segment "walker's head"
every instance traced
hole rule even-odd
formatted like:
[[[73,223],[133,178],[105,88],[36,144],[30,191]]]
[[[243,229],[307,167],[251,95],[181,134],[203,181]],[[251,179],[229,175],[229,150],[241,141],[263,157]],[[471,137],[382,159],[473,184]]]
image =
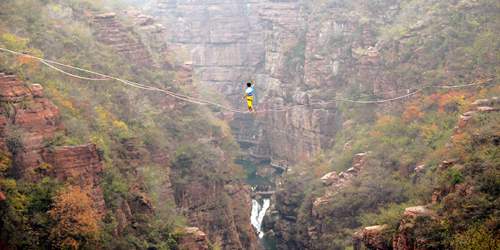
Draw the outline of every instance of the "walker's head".
[[[249,81],[247,84],[248,87],[251,87],[251,83]]]

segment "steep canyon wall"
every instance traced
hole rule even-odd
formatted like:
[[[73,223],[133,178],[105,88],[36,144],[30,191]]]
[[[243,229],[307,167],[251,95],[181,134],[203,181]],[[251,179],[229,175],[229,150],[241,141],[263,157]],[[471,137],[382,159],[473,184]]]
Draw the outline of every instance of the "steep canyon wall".
[[[222,1],[196,1],[160,0],[154,2],[147,8],[147,12],[151,14],[166,26],[166,31],[171,37],[170,42],[175,46],[181,47],[189,53],[196,69],[196,75],[202,82],[228,96],[235,94],[239,95],[244,88],[240,82],[248,80],[255,71],[262,59],[263,53],[263,45],[261,37],[262,30],[259,24],[258,11],[259,1],[226,0]]]
[[[156,0],[146,10],[167,27],[165,31],[171,36],[172,43],[187,50],[191,55],[197,75],[202,83],[221,92],[232,105],[244,110],[247,106],[239,99],[244,89],[244,83],[256,75],[257,89],[254,102],[259,110],[280,109],[298,105],[306,105],[298,108],[261,113],[257,118],[261,129],[256,132],[263,137],[262,146],[270,148],[274,159],[295,163],[321,150],[331,147],[335,134],[345,121],[337,108],[337,104],[317,105],[313,103],[331,101],[346,95],[348,90],[383,92],[395,89],[397,85],[387,83],[380,75],[380,58],[379,51],[384,42],[377,41],[377,29],[371,25],[391,25],[399,8],[398,4],[385,3],[376,9],[359,3],[341,4],[304,1],[203,1],[191,2]],[[248,133],[255,124],[249,115],[234,114],[225,117],[231,117],[230,124],[237,133]]]

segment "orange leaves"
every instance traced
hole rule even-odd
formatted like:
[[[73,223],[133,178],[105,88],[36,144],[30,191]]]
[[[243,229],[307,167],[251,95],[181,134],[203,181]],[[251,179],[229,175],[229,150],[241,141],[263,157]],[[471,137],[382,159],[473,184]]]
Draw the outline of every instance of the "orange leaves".
[[[463,133],[461,134],[457,134],[453,136],[453,143],[457,144],[459,143],[463,143],[468,140],[470,139],[468,138],[467,134]]]
[[[29,67],[27,68],[30,70],[35,70],[40,68],[39,61],[34,57],[28,54],[21,54],[23,55],[19,55],[14,58],[17,63],[21,65],[25,65]]]
[[[382,134],[383,133],[379,130],[372,130],[368,132],[368,135],[372,137],[376,137]]]
[[[56,222],[50,233],[50,237],[53,241],[56,248],[65,249],[94,248],[99,248],[99,242],[100,232],[98,224],[102,217],[92,206],[92,202],[88,195],[88,191],[83,189],[78,186],[73,186],[69,185],[57,192],[56,196],[52,198],[54,202],[53,207],[47,212],[50,218]]]
[[[421,134],[424,136],[427,136],[432,135],[436,132],[438,131],[438,126],[434,123],[431,125],[424,125],[422,126],[422,130]]]
[[[423,117],[423,115],[418,106],[408,106],[410,107],[406,107],[406,111],[403,113],[402,118],[404,123],[406,124],[410,124],[413,120],[418,119],[422,119]]]
[[[429,95],[428,100],[432,102],[436,102],[439,106],[438,112],[446,112],[453,113],[457,111],[459,106],[466,103],[466,99],[467,101],[471,96],[471,94],[467,92],[463,91],[455,91],[445,94],[440,93]]]

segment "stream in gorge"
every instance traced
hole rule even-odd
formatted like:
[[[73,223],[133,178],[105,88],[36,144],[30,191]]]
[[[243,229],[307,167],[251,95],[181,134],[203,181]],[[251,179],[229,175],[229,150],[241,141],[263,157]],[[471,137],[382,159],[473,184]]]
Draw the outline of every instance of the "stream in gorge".
[[[271,198],[265,198],[259,201],[255,199],[252,199],[251,223],[257,230],[259,238],[259,242],[263,245],[266,250],[275,250],[275,237],[263,237],[265,232],[262,231],[262,222],[264,218],[266,211],[270,207],[271,203]],[[245,181],[249,186],[255,187],[255,185],[273,185],[273,191],[275,187],[269,179],[262,177],[256,174],[258,170],[258,165],[249,161],[243,160],[236,160],[235,163],[243,166],[243,169],[247,171],[247,178]]]

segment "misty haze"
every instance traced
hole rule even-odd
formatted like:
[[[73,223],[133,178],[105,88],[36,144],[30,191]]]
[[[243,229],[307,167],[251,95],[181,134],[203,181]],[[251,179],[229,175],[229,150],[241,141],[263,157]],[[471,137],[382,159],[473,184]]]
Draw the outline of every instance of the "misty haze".
[[[430,250],[435,249],[500,250],[500,20],[500,0],[52,0],[0,0],[0,250],[28,249],[269,250]]]

